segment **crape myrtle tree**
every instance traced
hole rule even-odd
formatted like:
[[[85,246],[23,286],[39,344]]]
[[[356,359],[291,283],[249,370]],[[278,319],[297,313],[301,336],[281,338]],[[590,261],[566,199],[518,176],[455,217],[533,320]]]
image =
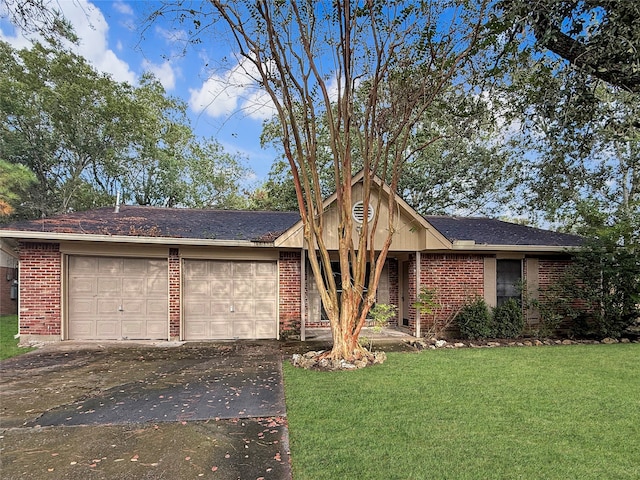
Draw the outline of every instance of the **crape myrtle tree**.
[[[304,1],[241,1],[225,2],[214,0],[198,4],[175,2],[166,5],[155,14],[165,16],[172,12],[190,28],[194,39],[203,41],[206,35],[230,39],[233,53],[269,98],[280,125],[283,151],[292,173],[306,245],[318,254],[309,255],[309,262],[332,330],[333,348],[326,356],[334,360],[364,358],[370,355],[357,341],[375,297],[376,288],[393,238],[396,218],[396,193],[404,164],[431,140],[425,137],[423,146],[410,142],[424,120],[424,116],[442,89],[454,82],[464,83],[464,67],[478,46],[486,20],[488,1],[396,1],[384,2],[337,0],[332,2]],[[338,292],[324,235],[326,226],[319,163],[318,131],[324,123],[327,128],[338,219],[337,239],[342,291]],[[381,245],[374,245],[373,233],[381,220],[378,207],[371,222],[365,217],[361,228],[355,231],[351,215],[354,151],[361,163],[364,212],[375,201],[388,201],[387,235]],[[383,196],[375,176],[389,181],[390,195]],[[370,267],[367,282],[367,263]]]

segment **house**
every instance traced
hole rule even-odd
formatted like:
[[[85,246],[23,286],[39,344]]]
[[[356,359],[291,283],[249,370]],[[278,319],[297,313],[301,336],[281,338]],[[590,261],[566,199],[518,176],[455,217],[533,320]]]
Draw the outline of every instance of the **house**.
[[[303,240],[301,221],[298,212],[270,212],[176,209],[136,206],[120,206],[14,223],[0,227],[0,236],[19,253],[19,318],[21,341],[134,339],[203,340],[280,338],[293,333],[305,335],[305,328],[328,326],[307,260],[311,253]],[[566,249],[578,246],[581,238],[491,219],[435,216],[423,217],[398,198],[395,233],[377,293],[378,302],[398,305],[396,325],[419,337],[432,325],[446,323],[466,301],[481,295],[490,306],[521,293],[515,285],[523,281],[533,296],[557,279],[570,260]],[[325,201],[327,246],[337,251],[335,195]],[[435,290],[438,306],[432,315],[421,315],[412,305],[422,288]],[[380,208],[381,217],[375,237],[377,245],[386,235],[388,206],[375,195],[370,208]],[[353,188],[355,229],[363,216],[361,178],[355,177]],[[528,322],[533,325],[537,320],[535,312],[528,312]],[[379,198],[386,199],[389,190],[384,185]]]

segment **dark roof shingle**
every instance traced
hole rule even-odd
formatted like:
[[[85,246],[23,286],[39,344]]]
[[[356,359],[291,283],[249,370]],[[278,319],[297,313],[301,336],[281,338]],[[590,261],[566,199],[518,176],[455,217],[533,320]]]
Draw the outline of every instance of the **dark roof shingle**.
[[[499,245],[513,245],[560,246],[580,246],[584,240],[580,236],[555,232],[489,218],[436,216],[424,216],[427,221],[451,242],[469,240],[473,240],[476,244]]]
[[[121,206],[119,212],[115,213],[113,207],[106,207],[88,211],[71,213],[43,219],[17,222],[2,226],[3,229],[44,232],[159,237],[228,240],[269,241],[295,224],[300,219],[299,212],[279,212],[168,208],[141,206]]]

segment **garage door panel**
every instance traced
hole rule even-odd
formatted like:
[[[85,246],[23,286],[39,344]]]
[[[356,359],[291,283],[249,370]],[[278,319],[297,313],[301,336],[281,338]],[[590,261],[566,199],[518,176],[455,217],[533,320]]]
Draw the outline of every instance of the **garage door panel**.
[[[117,277],[115,278],[105,277],[101,277],[97,279],[97,290],[96,294],[101,297],[104,296],[115,296],[119,297],[121,294],[121,279]]]
[[[207,314],[208,310],[208,302],[196,302],[192,301],[185,305],[184,309],[184,313],[186,317],[190,317],[203,316]]]
[[[251,339],[256,338],[254,332],[254,321],[235,321],[233,324],[233,337],[241,339]]]
[[[275,270],[276,264],[271,262],[260,262],[256,263],[256,267],[255,274],[256,277],[264,277],[273,278],[275,275]]]
[[[98,259],[93,257],[70,257],[70,268],[75,272],[79,274],[86,273],[93,275],[97,269]]]
[[[275,338],[277,334],[277,268],[275,262],[198,260],[185,260],[183,269],[184,275],[184,336],[188,340],[225,339],[241,338],[245,339],[266,338]],[[208,290],[209,308],[202,308],[203,296],[199,293]],[[192,286],[196,278],[198,282],[207,282],[208,289],[201,287],[196,290]],[[207,277],[194,277],[194,272],[200,273],[206,270]],[[255,328],[258,321],[264,323],[259,328]]]
[[[233,292],[234,298],[236,302],[240,299],[250,299],[254,297],[253,292],[252,284],[251,280],[238,279],[234,279],[233,284]]]
[[[168,283],[168,278],[154,278],[146,280],[146,292],[147,296],[161,297],[164,298],[168,293],[169,286]]]
[[[118,339],[122,337],[120,334],[120,319],[99,319],[96,323],[96,329],[95,333],[96,337],[103,339]]]
[[[71,293],[77,296],[92,296],[96,294],[97,290],[97,281],[95,278],[87,276],[74,276],[70,278],[69,284],[69,288]]]
[[[96,315],[96,303],[95,299],[91,298],[89,299],[80,299],[74,302],[70,306],[70,313],[79,316],[83,315],[86,316]]]
[[[208,324],[209,328],[208,332],[205,334],[211,339],[229,339],[233,337],[229,324],[225,321],[223,322],[211,322]]]
[[[122,297],[141,297],[145,296],[146,291],[145,286],[145,282],[144,278],[122,278]]]
[[[97,302],[96,314],[99,316],[114,315],[118,314],[119,308],[121,304],[120,299],[114,299],[98,298],[96,304]]]
[[[229,277],[232,273],[232,263],[225,261],[214,261],[210,262],[205,262],[208,264],[208,268],[206,268],[207,273],[208,272],[207,276],[212,277]]]
[[[68,264],[69,278],[68,303],[68,312],[69,338],[76,339],[166,339],[168,335],[168,268],[166,259],[148,259],[138,258],[69,256]]]
[[[274,322],[270,321],[257,321],[255,325],[256,331],[256,338],[275,338],[276,334],[277,334]]]
[[[122,273],[122,263],[123,263],[121,258],[116,258],[100,257],[98,260],[98,273],[105,274],[118,275]]]
[[[191,280],[185,282],[185,294],[193,297],[197,296],[208,297],[209,293],[209,283],[205,280]]]
[[[276,292],[276,282],[273,280],[255,280],[255,291],[265,295],[266,296],[275,296]]]
[[[276,313],[276,301],[255,301],[255,315],[256,319],[262,320],[271,319],[275,317]]]
[[[242,277],[253,278],[254,273],[253,270],[254,264],[251,262],[239,262],[234,264],[233,272],[234,278]]]
[[[122,320],[122,336],[126,338],[133,339],[140,339],[146,337],[146,322],[139,320]]]

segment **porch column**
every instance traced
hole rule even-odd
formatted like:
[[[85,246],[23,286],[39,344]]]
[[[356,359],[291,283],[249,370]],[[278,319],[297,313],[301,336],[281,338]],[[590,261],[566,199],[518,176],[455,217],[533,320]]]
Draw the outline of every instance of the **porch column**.
[[[412,300],[416,303],[418,295],[420,291],[421,275],[421,255],[419,251],[416,251],[416,263],[415,270],[416,268],[415,289],[415,298]],[[421,316],[420,309],[416,308],[416,332],[415,334],[416,338],[420,338],[421,334]]]
[[[301,305],[300,312],[300,337],[301,341],[306,341],[306,310],[307,312],[306,303],[306,251],[303,246],[301,253],[300,281],[301,285],[300,292],[301,297],[300,304]]]

